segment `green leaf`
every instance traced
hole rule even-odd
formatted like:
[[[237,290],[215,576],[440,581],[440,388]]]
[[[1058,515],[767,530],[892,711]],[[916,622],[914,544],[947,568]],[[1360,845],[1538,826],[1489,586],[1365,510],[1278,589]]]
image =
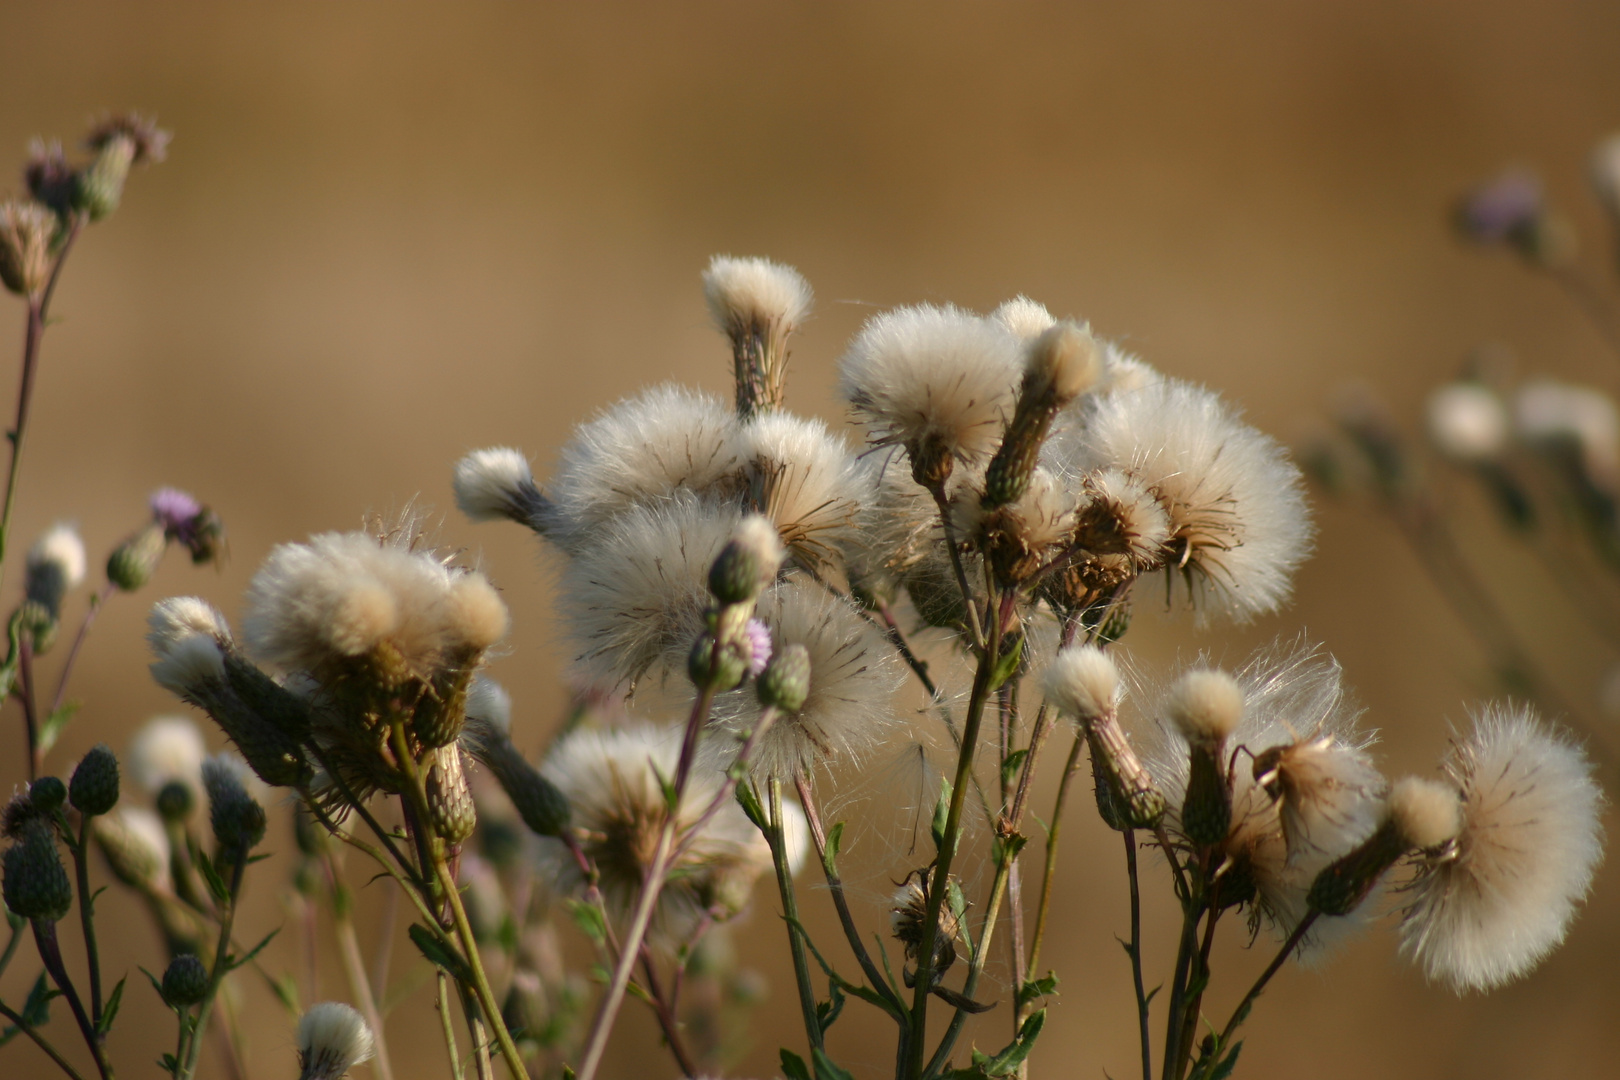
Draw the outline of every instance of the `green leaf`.
[[[1023,660],[1023,639],[1021,635],[1005,643],[1001,655],[997,658],[989,678],[988,691],[994,692],[1007,682],[1017,671]]]
[[[1215,1068],[1209,1075],[1209,1080],[1226,1080],[1232,1073],[1235,1068],[1242,1045],[1240,1041],[1234,1044],[1230,1052]]]
[[[142,974],[146,976],[160,999],[167,1003],[163,993],[161,981],[159,977],[154,975],[148,970],[143,967],[138,967]]]
[[[816,1003],[816,1015],[819,1027],[823,1034],[827,1031],[838,1018],[842,1011],[847,999],[839,987],[837,979],[829,978],[829,1000]]]
[[[574,923],[594,944],[601,945],[607,940],[607,926],[602,912],[594,905],[579,900],[568,900],[565,905]]]
[[[1001,763],[1001,780],[1004,787],[1011,787],[1016,779],[1029,753],[1028,748],[1012,751]]]
[[[465,986],[475,985],[470,967],[460,954],[440,940],[423,925],[414,923],[408,929],[409,937],[428,961],[445,970]]]
[[[854,1080],[853,1075],[832,1062],[821,1048],[817,1047],[812,1049],[812,1055],[815,1068],[815,1080]]]
[[[232,957],[227,957],[227,971],[239,968],[253,961],[279,932],[279,927],[273,930],[245,955],[239,959]]]
[[[760,802],[757,791],[751,781],[737,784],[735,791],[735,796],[737,801],[750,821],[763,832],[767,832],[767,816]]]
[[[992,841],[992,858],[998,864],[1008,862],[1017,857],[1027,843],[1027,837],[1018,833],[1011,833],[1005,836],[995,836]]]
[[[676,812],[679,799],[674,782],[659,769],[656,763],[648,762],[658,782],[664,801],[667,810],[672,814]]]
[[[1046,1011],[1042,1009],[1033,1014],[1024,1022],[1013,1042],[991,1058],[975,1050],[972,1055],[973,1067],[966,1070],[956,1070],[952,1075],[953,1080],[981,1080],[1014,1075],[1031,1050],[1044,1024]]]
[[[839,853],[841,848],[841,840],[845,826],[844,822],[839,821],[832,826],[827,835],[826,852],[826,862],[829,867],[833,865],[833,861]]]
[[[47,979],[46,973],[42,971],[31,989],[21,1012],[23,1019],[31,1026],[38,1028],[48,1023],[49,1017],[49,1002],[55,998],[61,996],[62,992],[51,986]]]
[[[210,894],[218,903],[225,903],[229,898],[229,889],[212,862],[205,853],[200,851],[196,853],[195,864],[203,878]]]
[[[107,1000],[100,1020],[96,1027],[97,1034],[103,1036],[109,1033],[119,1010],[123,993],[127,979],[127,974],[115,986]]]
[[[277,999],[295,1020],[303,1013],[295,976],[290,973],[284,973],[278,977],[272,977],[268,972],[264,972],[263,977]]]
[[[1059,980],[1054,971],[1049,971],[1047,975],[1041,978],[1026,981],[1019,989],[1016,996],[1017,1003],[1021,1006],[1039,997],[1054,996]]]
[[[48,753],[80,707],[80,702],[70,701],[53,711],[41,724],[38,737],[40,753]]]
[[[802,1058],[783,1047],[779,1052],[779,1056],[782,1070],[787,1080],[812,1080],[809,1070]]]
[[[936,804],[930,829],[934,844],[937,852],[943,848],[945,830],[948,823],[949,805],[952,793],[952,786],[948,780],[941,777],[941,794]]]

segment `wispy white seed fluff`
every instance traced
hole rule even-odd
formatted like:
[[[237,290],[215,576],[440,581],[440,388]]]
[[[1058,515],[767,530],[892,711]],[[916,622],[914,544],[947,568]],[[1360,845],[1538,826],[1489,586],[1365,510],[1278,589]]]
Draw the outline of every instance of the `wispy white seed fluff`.
[[[807,281],[793,268],[758,257],[715,256],[703,274],[704,294],[711,316],[722,331],[732,335],[751,326],[765,330],[774,326],[782,333],[790,332],[802,324],[813,306],[813,293]]]
[[[560,464],[549,489],[551,505],[547,513],[547,535],[571,552],[595,545],[598,529],[607,521],[633,507],[684,491],[715,499],[734,498],[742,483],[743,461],[736,442],[737,421],[732,408],[708,394],[674,385],[661,385],[615,405],[595,419],[579,427],[561,452]]]
[[[858,514],[871,497],[872,473],[861,465],[840,438],[828,432],[822,421],[802,418],[783,412],[772,412],[752,418],[739,432],[738,448],[746,463],[751,500],[774,524],[794,556],[814,566],[831,559],[837,546],[848,540]]]
[[[967,488],[952,505],[952,517],[958,540],[975,543],[987,553],[998,574],[1020,582],[1060,554],[1074,533],[1076,497],[1069,487],[1039,465],[1032,472],[1024,492],[1015,502],[987,509],[980,494]],[[939,554],[949,556],[941,543]]]
[[[1171,524],[1168,512],[1148,487],[1122,470],[1102,469],[1085,476],[1081,484],[1083,504],[1076,514],[1106,535],[1083,537],[1083,544],[1104,551],[1126,555],[1139,573],[1162,565],[1171,535]]]
[[[1172,686],[1167,703],[1168,716],[1189,743],[1218,745],[1225,741],[1237,727],[1244,714],[1244,691],[1237,681],[1226,672],[1210,669],[1196,669],[1187,672]]]
[[[969,462],[990,455],[999,444],[1005,419],[1010,415],[1023,366],[1021,342],[1000,324],[954,307],[919,305],[885,312],[867,321],[840,361],[840,391],[875,445],[901,445],[914,452],[918,447],[938,447],[941,452]]]
[[[1215,607],[1240,620],[1277,609],[1289,595],[1293,574],[1308,552],[1312,531],[1304,498],[1301,474],[1274,440],[1242,422],[1215,394],[1191,385],[1167,380],[1129,393],[1110,393],[1099,396],[1083,433],[1081,468],[1085,471],[1107,468],[1119,469],[1152,491],[1167,513],[1171,527],[1167,572],[1185,580],[1195,607],[1205,612]]]
[[[1466,463],[1491,460],[1499,456],[1506,450],[1512,435],[1512,426],[1506,405],[1491,387],[1475,381],[1459,381],[1441,387],[1430,395],[1427,405],[1427,429],[1430,440],[1441,454],[1455,461]]]
[[[1526,381],[1516,393],[1513,405],[1515,427],[1520,438],[1530,444],[1558,448],[1567,446],[1577,451],[1588,475],[1599,485],[1611,486],[1620,481],[1620,412],[1611,398],[1594,389],[1543,378]]]
[[[208,758],[206,744],[197,725],[187,717],[168,716],[155,718],[144,725],[131,742],[125,762],[129,776],[148,794],[155,795],[169,782],[178,781],[185,782],[199,797],[202,791],[201,776],[203,762]]]
[[[1102,347],[1090,333],[1089,328],[1067,320],[1056,322],[1027,345],[1025,387],[1032,387],[1041,398],[1067,404],[1098,383],[1103,374],[1105,359]]]
[[[1060,649],[1042,677],[1041,684],[1045,698],[1064,715],[1083,721],[1087,721],[1111,715],[1116,711],[1121,694],[1119,672],[1113,660],[1104,650],[1091,645],[1081,645]]]
[[[1399,835],[1409,847],[1424,850],[1438,849],[1456,837],[1461,827],[1461,808],[1458,791],[1451,785],[1427,778],[1407,776],[1396,781],[1389,790],[1388,813]]]
[[[1528,709],[1492,704],[1476,716],[1470,737],[1454,744],[1442,767],[1462,797],[1462,822],[1453,850],[1425,859],[1411,889],[1401,931],[1403,951],[1430,976],[1460,991],[1489,989],[1527,973],[1563,940],[1577,903],[1585,896],[1602,855],[1602,795],[1592,776],[1593,766],[1578,747],[1540,723]]]
[[[386,641],[414,671],[430,673],[450,651],[485,650],[506,634],[508,616],[504,604],[482,573],[450,567],[432,553],[363,532],[319,534],[306,543],[278,545],[256,573],[248,590],[244,634],[251,650],[262,659],[290,670],[314,669],[331,660],[367,655]]]
[[[540,770],[568,799],[587,854],[598,869],[603,896],[615,912],[627,911],[637,896],[666,816],[663,784],[676,774],[681,741],[680,729],[633,723],[612,729],[577,728],[557,741]],[[772,867],[768,845],[734,800],[727,799],[681,856],[658,900],[654,928],[665,942],[680,942],[706,910],[723,918],[743,908],[758,877]],[[542,839],[540,868],[563,894],[574,894],[585,888],[576,863],[559,841]],[[695,771],[677,815],[677,830],[688,830],[702,817],[718,791],[719,775]]]
[[[902,680],[892,648],[850,603],[835,596],[801,573],[787,576],[758,600],[757,616],[771,631],[774,653],[794,643],[804,646],[810,657],[810,690],[799,711],[781,715],[754,748],[751,759],[755,772],[789,778],[800,772],[856,760],[880,742],[894,722],[891,701]],[[704,740],[706,754],[723,762],[735,758],[738,739],[725,737],[756,725],[760,705],[749,686],[717,700],[711,734]]]
[[[490,724],[501,734],[509,736],[511,728],[511,699],[509,693],[497,682],[483,675],[474,677],[468,689],[465,710],[467,717],[482,720]]]
[[[474,522],[508,519],[531,525],[540,523],[545,502],[537,487],[528,461],[521,451],[512,448],[496,447],[471,452],[456,463],[453,476],[453,491],[458,508]]]
[[[84,544],[75,526],[70,523],[59,522],[47,529],[32,545],[26,557],[26,573],[31,580],[38,574],[49,572],[54,575],[56,586],[63,592],[78,587],[84,580],[86,572],[86,554]]]
[[[703,626],[703,615],[709,604],[708,576],[712,563],[744,517],[738,510],[715,506],[685,491],[665,500],[631,507],[598,531],[593,543],[563,569],[558,603],[580,671],[593,682],[612,686],[635,682],[646,674],[660,675],[673,667],[684,673],[687,655]]]
[[[156,603],[149,615],[147,640],[156,659],[150,668],[153,677],[161,685],[180,696],[186,696],[191,688],[203,682],[224,678],[224,659],[222,644],[231,642],[230,632],[224,616],[198,597],[171,597]]]
[[[355,1065],[370,1060],[375,1050],[373,1033],[358,1011],[346,1004],[335,1002],[323,1002],[313,1006],[304,1013],[298,1024],[297,1035],[301,1080],[339,1080]]]
[[[1045,306],[1025,296],[1021,295],[999,305],[989,317],[999,323],[1019,340],[1027,343],[1032,341],[1053,326],[1056,321]]]

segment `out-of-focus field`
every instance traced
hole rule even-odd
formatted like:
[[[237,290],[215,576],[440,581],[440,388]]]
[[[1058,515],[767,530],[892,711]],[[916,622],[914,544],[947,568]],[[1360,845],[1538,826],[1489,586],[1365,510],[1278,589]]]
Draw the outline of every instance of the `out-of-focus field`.
[[[177,132],[168,164],[133,176],[123,209],[85,236],[60,289],[40,380],[17,521],[20,544],[60,517],[79,521],[96,561],[142,517],[146,493],[164,483],[194,490],[225,517],[232,560],[218,575],[171,558],[144,593],[116,599],[97,624],[73,694],[87,704],[50,760],[59,768],[100,739],[121,751],[138,723],[178,706],[146,677],[141,622],[158,596],[199,591],[235,617],[246,581],[271,546],[421,499],[445,510],[444,541],[477,552],[513,610],[512,654],[493,669],[515,696],[519,744],[538,750],[559,717],[565,656],[551,622],[549,563],[515,527],[469,526],[450,506],[450,464],[479,445],[521,445],[545,474],[573,423],[651,380],[674,379],[726,393],[729,358],[702,307],[697,275],[711,253],[765,254],[800,267],[819,292],[818,312],[795,346],[792,394],[801,409],[837,419],[833,365],[849,335],[879,307],[929,299],[985,309],[1022,291],[1121,340],[1168,373],[1219,387],[1267,431],[1295,440],[1347,381],[1375,386],[1405,422],[1477,342],[1507,343],[1525,368],[1616,389],[1620,367],[1578,310],[1549,283],[1452,240],[1443,215],[1459,188],[1510,160],[1536,165],[1587,236],[1605,224],[1580,182],[1589,142],[1620,126],[1620,9],[1611,4],[1385,4],[1328,5],[576,5],[7,5],[0,43],[0,161],[20,161],[30,135],[74,137],[99,109],[135,105]],[[1257,1008],[1239,1075],[1314,1078],[1598,1076],[1612,1068],[1620,974],[1620,860],[1611,860],[1565,947],[1530,978],[1489,997],[1455,998],[1399,962],[1387,932],[1358,943],[1321,970],[1285,972]],[[1127,641],[1146,667],[1207,648],[1226,659],[1303,629],[1332,648],[1370,708],[1389,770],[1428,770],[1468,702],[1494,689],[1479,653],[1391,530],[1365,504],[1317,502],[1320,540],[1288,611],[1233,632],[1144,616]],[[1082,813],[1067,832],[1054,934],[1044,960],[1064,981],[1033,1063],[1035,1077],[1126,1077],[1136,1069],[1118,842]],[[776,1046],[801,1044],[774,901],[757,904],[740,946],[773,987],[736,1075],[773,1075]],[[1512,611],[1556,603],[1541,573],[1479,515],[1466,539]],[[147,1076],[174,1033],[137,972],[111,1045],[126,1077]],[[1609,657],[1570,619],[1535,651],[1588,710]],[[244,976],[255,1080],[293,1074],[291,1026],[262,986]],[[445,1074],[429,1000],[418,994],[388,1031],[403,1078]],[[891,1028],[851,1007],[831,1039],[837,1056],[868,1076],[887,1069]],[[647,1016],[631,1002],[611,1075],[675,1075]],[[152,930],[134,916],[109,924],[103,958],[112,975],[162,963]],[[1148,868],[1149,971],[1169,971],[1174,931],[1162,867]],[[1223,1016],[1264,958],[1231,942],[1218,952],[1213,1010]],[[286,919],[268,866],[253,883],[242,920],[252,938]],[[20,719],[0,711],[0,787],[22,776]],[[21,1040],[0,1050],[0,1076],[49,1076],[44,1057]],[[23,309],[0,304],[0,358],[21,342]],[[849,786],[884,807],[881,765]],[[34,964],[18,960],[0,992],[17,1001]],[[290,925],[268,965],[293,963]],[[836,933],[812,890],[813,929]],[[999,1020],[980,1045],[1006,1041]]]

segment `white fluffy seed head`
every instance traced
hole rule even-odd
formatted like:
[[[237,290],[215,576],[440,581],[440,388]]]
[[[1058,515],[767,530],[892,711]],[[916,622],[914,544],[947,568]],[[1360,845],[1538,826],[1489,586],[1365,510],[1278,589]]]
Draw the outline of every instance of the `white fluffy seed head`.
[[[1219,745],[1229,737],[1243,718],[1245,703],[1244,690],[1234,678],[1225,672],[1212,669],[1197,669],[1186,672],[1172,687],[1167,705],[1169,718],[1189,742],[1202,745]]]
[[[468,689],[465,710],[467,717],[486,721],[503,735],[510,736],[511,722],[511,701],[509,693],[498,683],[482,674],[474,677]]]
[[[1106,651],[1091,645],[1080,645],[1061,649],[1043,676],[1041,683],[1045,697],[1063,714],[1085,722],[1112,715],[1117,708],[1121,692],[1119,672],[1113,660]]]
[[[577,429],[561,452],[559,466],[549,490],[551,502],[545,513],[546,535],[572,554],[596,545],[603,525],[633,507],[663,500],[683,491],[718,501],[733,498],[741,488],[744,462],[737,443],[737,419],[731,407],[709,395],[675,385],[663,385],[621,402]]]
[[[1602,794],[1593,778],[1593,765],[1575,744],[1548,729],[1527,709],[1493,704],[1476,716],[1470,737],[1454,745],[1442,767],[1462,798],[1461,825],[1454,847],[1424,861],[1414,882],[1401,928],[1402,950],[1430,976],[1460,991],[1489,989],[1525,974],[1561,943],[1602,857]]]
[[[1462,824],[1462,810],[1456,789],[1449,784],[1427,778],[1408,776],[1394,782],[1388,797],[1388,814],[1397,832],[1409,848],[1427,850],[1438,849],[1457,836]]]
[[[1019,340],[1027,343],[1033,341],[1055,324],[1056,320],[1045,306],[1025,296],[1020,295],[999,305],[990,315],[991,319],[998,322]]]
[[[1042,388],[1059,405],[1066,404],[1096,385],[1104,373],[1104,354],[1102,348],[1087,328],[1066,319],[1053,324],[1029,343],[1027,361],[1027,377]]]
[[[753,326],[763,330],[774,327],[781,333],[791,332],[802,324],[813,306],[813,293],[807,281],[794,268],[757,257],[715,256],[702,276],[705,297],[711,316],[722,331],[730,335]]]
[[[224,616],[198,597],[171,597],[156,603],[149,615],[147,639],[155,657],[150,669],[155,681],[179,696],[187,697],[193,687],[212,680],[221,680],[225,677],[223,647],[232,640]]]
[[[1171,535],[1166,571],[1185,580],[1193,606],[1204,614],[1215,608],[1240,621],[1277,609],[1289,596],[1292,575],[1309,551],[1312,530],[1304,497],[1302,476],[1276,441],[1244,423],[1213,393],[1184,383],[1165,379],[1129,393],[1112,392],[1095,396],[1079,439],[1070,443],[1067,466],[1083,473],[1116,468],[1151,490],[1169,516]]]
[[[139,787],[154,796],[168,783],[178,781],[186,783],[198,797],[202,791],[201,776],[203,763],[207,758],[207,748],[198,726],[187,717],[167,716],[153,719],[143,726],[131,742],[125,761],[129,775]]]
[[[300,1080],[339,1080],[355,1065],[369,1060],[374,1054],[374,1035],[360,1013],[349,1005],[337,1002],[322,1002],[309,1008],[300,1019],[297,1030],[297,1041],[300,1065]]]
[[[26,558],[26,572],[30,578],[42,572],[53,572],[57,575],[62,591],[70,590],[82,584],[86,573],[86,554],[84,544],[75,526],[70,523],[59,522],[47,529],[30,548]]]
[[[1083,502],[1076,516],[1083,521],[1098,523],[1107,529],[1138,573],[1162,566],[1171,534],[1170,516],[1149,488],[1120,469],[1102,469],[1085,476],[1082,481]]]
[[[963,461],[987,458],[998,446],[1006,417],[1010,415],[1023,366],[1020,342],[998,322],[987,320],[957,308],[921,305],[887,311],[868,320],[840,360],[840,391],[875,445],[932,446]]]
[[[219,611],[200,598],[189,596],[167,598],[156,603],[148,617],[148,642],[155,653],[162,654],[166,648],[198,633],[227,642],[231,637],[227,621]]]
[[[533,522],[542,504],[529,462],[522,452],[514,448],[496,447],[471,452],[456,463],[453,475],[453,492],[458,507],[474,522],[509,519],[528,524]]]
[[[1515,427],[1520,438],[1533,445],[1570,446],[1576,449],[1589,476],[1600,485],[1612,487],[1620,482],[1620,414],[1611,398],[1597,390],[1543,378],[1526,381],[1516,393],[1513,407]]]
[[[752,418],[738,433],[738,448],[746,464],[750,499],[773,523],[794,556],[817,567],[831,557],[835,548],[848,542],[861,509],[873,499],[874,473],[862,467],[841,438],[829,433],[822,422],[775,410]]]
[[[1427,405],[1427,425],[1429,438],[1439,452],[1452,460],[1465,463],[1493,460],[1505,451],[1511,436],[1511,423],[1505,403],[1491,388],[1475,381],[1458,381],[1439,388],[1430,395]]]
[[[761,588],[768,586],[775,578],[785,555],[783,544],[775,524],[763,514],[747,514],[731,533],[730,540],[750,556],[759,570],[759,583]]]

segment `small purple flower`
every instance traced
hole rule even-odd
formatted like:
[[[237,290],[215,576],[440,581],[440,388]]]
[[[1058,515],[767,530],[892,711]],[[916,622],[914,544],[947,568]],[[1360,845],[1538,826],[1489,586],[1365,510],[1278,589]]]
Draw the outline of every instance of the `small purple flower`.
[[[177,489],[165,487],[154,492],[150,498],[149,504],[155,520],[164,527],[166,533],[175,538],[190,528],[203,509],[200,503],[191,495]]]
[[[1470,239],[1483,243],[1501,242],[1531,227],[1542,216],[1544,207],[1541,183],[1535,175],[1521,170],[1509,170],[1477,187],[1464,197],[1458,209],[1458,221],[1461,231]]]
[[[773,652],[772,636],[769,628],[760,619],[750,619],[746,625],[746,633],[750,651],[748,667],[751,675],[758,676],[768,665]]]

